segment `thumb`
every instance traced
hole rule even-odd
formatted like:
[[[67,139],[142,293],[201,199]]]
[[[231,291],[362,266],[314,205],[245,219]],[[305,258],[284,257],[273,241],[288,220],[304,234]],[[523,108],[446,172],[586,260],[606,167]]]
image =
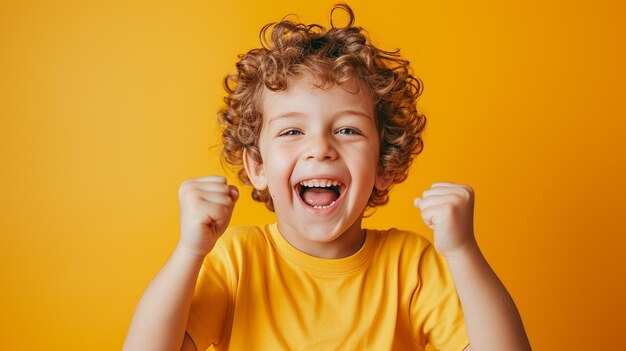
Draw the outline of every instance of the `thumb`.
[[[419,198],[415,198],[413,202],[413,205],[417,208],[419,209],[420,207],[419,205],[421,198],[417,197]]]
[[[418,197],[419,198],[415,198],[413,202],[414,206],[420,210],[420,212],[422,219],[427,227],[428,227],[432,230],[434,230],[435,225],[433,222],[433,214],[430,212],[432,211],[424,210],[420,207],[420,201],[423,199]]]
[[[233,204],[238,200],[240,195],[237,187],[233,185],[229,185],[229,196],[230,196],[233,203]]]

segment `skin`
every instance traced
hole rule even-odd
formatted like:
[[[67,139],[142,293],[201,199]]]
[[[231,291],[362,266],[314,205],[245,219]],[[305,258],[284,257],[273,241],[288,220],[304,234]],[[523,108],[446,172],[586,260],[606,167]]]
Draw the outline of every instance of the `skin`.
[[[274,202],[279,230],[292,245],[302,251],[318,257],[334,258],[345,257],[358,251],[364,240],[360,223],[372,188],[386,189],[392,182],[377,169],[379,143],[373,116],[373,100],[365,88],[354,94],[358,85],[322,89],[315,87],[313,77],[305,75],[294,80],[288,90],[281,92],[264,92],[262,104],[264,122],[259,140],[259,146],[264,163],[256,163],[244,152],[244,166],[254,187],[261,190],[269,189]],[[179,190],[181,227],[180,240],[173,254],[147,288],[138,305],[123,350],[196,350],[192,340],[185,332],[192,296],[202,262],[227,227],[239,194],[234,185],[228,185],[224,177],[211,176],[184,181]],[[468,185],[436,182],[414,202],[424,221],[434,232],[434,247],[446,259],[462,305],[472,350],[531,350],[518,312],[510,296],[482,255],[474,237],[473,224],[474,191]],[[342,181],[342,193],[335,205],[327,209],[315,210],[300,201],[296,184],[305,179],[330,179]]]
[[[293,81],[288,91],[273,92],[265,90],[261,105],[264,118],[263,125],[259,138],[259,147],[263,163],[256,163],[245,154],[245,168],[255,188],[262,190],[269,189],[275,208],[278,228],[288,242],[301,251],[317,257],[336,258],[352,255],[359,249],[364,239],[361,229],[363,212],[373,188],[384,188],[390,185],[390,179],[379,174],[378,170],[379,150],[379,138],[374,118],[374,102],[367,90],[355,84],[344,87],[334,86],[324,89],[317,88],[315,79],[309,75],[304,75]],[[301,180],[338,180],[343,184],[340,198],[329,209],[315,209],[301,201],[297,186]]]
[[[466,350],[532,350],[517,309],[511,297],[482,254],[475,239],[473,225],[474,192],[472,188],[465,185],[446,182],[433,183],[431,188],[423,192],[422,197],[415,199],[414,204],[420,211],[423,220],[434,232],[434,243],[436,250],[446,258],[463,310],[470,343]]]

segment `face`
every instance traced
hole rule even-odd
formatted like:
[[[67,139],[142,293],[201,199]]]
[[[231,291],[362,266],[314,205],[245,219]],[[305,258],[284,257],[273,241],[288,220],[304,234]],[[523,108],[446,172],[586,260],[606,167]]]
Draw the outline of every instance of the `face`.
[[[288,90],[279,92],[265,91],[261,103],[261,109],[264,120],[259,141],[259,147],[263,163],[259,165],[246,156],[245,164],[249,177],[256,189],[268,189],[273,199],[279,229],[287,241],[300,250],[319,257],[342,257],[355,253],[362,243],[361,224],[363,212],[374,187],[384,188],[389,185],[385,177],[378,174],[379,148],[379,139],[374,116],[374,101],[366,88],[360,88],[356,83],[344,86],[334,86],[323,89],[315,86],[316,78],[305,74],[293,80]]]

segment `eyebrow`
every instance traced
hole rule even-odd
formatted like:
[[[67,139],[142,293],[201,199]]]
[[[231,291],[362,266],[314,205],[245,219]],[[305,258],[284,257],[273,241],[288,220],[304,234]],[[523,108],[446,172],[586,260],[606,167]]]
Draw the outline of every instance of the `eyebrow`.
[[[305,114],[300,112],[285,112],[273,117],[270,117],[268,123],[268,124],[272,124],[270,123],[283,119],[293,117],[305,117]]]
[[[356,116],[370,120],[374,120],[374,116],[367,113],[363,111],[355,110],[347,109],[349,110],[342,110],[334,114],[332,117],[337,118],[343,115],[352,115]],[[281,113],[276,116],[269,118],[268,125],[275,121],[286,118],[295,117],[307,117],[307,114],[303,112],[292,111],[288,112]]]

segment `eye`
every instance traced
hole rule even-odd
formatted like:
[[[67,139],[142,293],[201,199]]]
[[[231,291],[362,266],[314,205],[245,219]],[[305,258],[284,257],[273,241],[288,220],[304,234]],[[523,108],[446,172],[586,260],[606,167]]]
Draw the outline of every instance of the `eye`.
[[[302,135],[302,132],[299,131],[295,129],[289,129],[287,130],[282,132],[278,135],[281,137],[293,136]]]
[[[347,128],[343,128],[339,129],[336,133],[338,134],[351,135],[361,135],[361,132],[356,129],[345,127]]]

